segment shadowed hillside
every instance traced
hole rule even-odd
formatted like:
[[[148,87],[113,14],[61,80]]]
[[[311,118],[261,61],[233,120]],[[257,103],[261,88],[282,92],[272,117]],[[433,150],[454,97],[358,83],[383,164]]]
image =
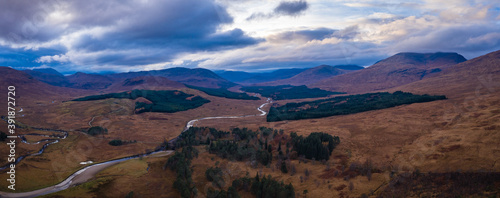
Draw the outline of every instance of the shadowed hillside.
[[[209,70],[200,68],[193,69],[183,68],[177,67],[179,68],[172,68],[161,70],[134,72],[122,73],[106,75],[114,79],[124,79],[133,78],[141,76],[158,76],[168,78],[168,79],[190,85],[202,87],[215,88],[227,88],[237,85],[219,76],[213,72]]]
[[[322,65],[316,67],[310,68],[290,78],[269,82],[258,84],[261,85],[309,85],[315,83],[324,79],[327,79],[336,76],[352,72],[358,70],[363,69],[362,67],[354,65],[342,65],[338,67],[336,66]]]
[[[308,69],[306,68],[293,68],[291,69],[279,69],[271,72],[255,73],[244,72],[234,71],[227,71],[219,72],[219,75],[226,79],[236,83],[248,85],[253,84],[273,81],[290,78]]]
[[[431,93],[429,94],[438,93],[445,94],[461,98],[466,97],[479,97],[484,94],[491,94],[500,91],[500,51],[496,51],[450,67],[443,69],[439,76],[426,79],[399,87],[398,89],[410,90],[421,93]]]
[[[110,86],[107,90],[116,92],[117,91],[126,91],[136,89],[142,89],[159,90],[163,89],[164,90],[176,89],[185,88],[184,84],[174,81],[168,79],[163,77],[157,76],[140,76],[133,78],[125,79],[119,82],[117,82]]]
[[[53,69],[49,68],[45,68],[43,69],[23,70],[25,72],[33,77],[38,80],[55,86],[69,86],[69,82],[64,75]]]
[[[106,76],[95,74],[88,74],[80,72],[78,72],[72,75],[68,76],[67,77],[68,81],[69,79],[70,87],[80,89],[104,89],[108,87],[113,83],[113,79],[110,78]]]
[[[425,54],[415,53],[400,53],[380,61],[373,65],[365,69],[354,72],[344,75],[334,77],[320,81],[311,86],[333,91],[341,91],[351,93],[356,93],[381,90],[403,85],[430,77],[435,76],[444,69],[466,60],[464,57],[456,53],[440,53],[429,53]]]

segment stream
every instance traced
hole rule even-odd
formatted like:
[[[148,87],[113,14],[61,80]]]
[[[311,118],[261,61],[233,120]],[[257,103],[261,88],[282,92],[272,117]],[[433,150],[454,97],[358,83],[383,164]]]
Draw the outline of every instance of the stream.
[[[47,147],[52,144],[58,143],[60,139],[64,139],[68,136],[68,132],[61,130],[46,129],[42,128],[38,128],[32,127],[32,129],[43,131],[48,131],[61,133],[63,135],[47,135],[32,133],[23,135],[19,135],[16,137],[20,138],[22,143],[29,144],[39,144],[43,142],[46,142],[38,152],[28,154],[18,157],[14,163],[14,164],[18,164],[19,162],[27,157],[32,156],[36,156],[42,154]],[[26,138],[26,136],[39,136],[51,138],[52,139],[44,139],[33,143],[29,143]],[[8,168],[9,167],[11,163],[9,163],[5,165],[1,167],[0,166],[0,171],[2,171]]]

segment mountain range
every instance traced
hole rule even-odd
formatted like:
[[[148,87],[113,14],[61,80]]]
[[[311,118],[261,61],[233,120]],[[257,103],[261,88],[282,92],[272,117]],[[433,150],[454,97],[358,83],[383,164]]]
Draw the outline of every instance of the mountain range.
[[[367,68],[354,65],[345,65],[335,66],[321,65],[316,67],[304,69],[283,69],[268,73],[256,73],[225,71],[214,72],[204,69],[173,68],[161,70],[108,74],[104,75],[96,74],[89,74],[78,72],[69,76],[65,76],[53,69],[40,69],[17,71],[9,68],[3,67],[4,72],[11,73],[16,77],[8,78],[10,82],[24,81],[22,83],[35,83],[37,87],[43,87],[47,89],[60,90],[47,87],[71,88],[71,90],[125,90],[129,88],[140,88],[157,87],[154,89],[161,89],[161,87],[176,88],[184,87],[183,84],[211,88],[222,88],[226,89],[241,84],[246,85],[250,82],[261,82],[250,84],[261,85],[306,85],[310,87],[315,87],[327,90],[351,93],[358,93],[383,90],[389,89],[428,79],[435,79],[445,75],[451,75],[457,72],[472,72],[467,68],[462,68],[464,64],[459,63],[469,63],[461,54],[437,52],[439,53],[400,53],[382,60]],[[473,72],[485,70],[477,67]],[[226,79],[221,76],[231,79],[232,81]],[[454,84],[461,84],[459,81]],[[263,80],[267,77],[267,82]],[[8,80],[4,78],[2,81]]]
[[[272,81],[285,79],[290,78],[308,69],[306,68],[292,68],[290,69],[279,69],[271,72],[255,73],[239,71],[216,71],[217,74],[224,78],[236,83],[247,85]]]
[[[227,87],[236,92],[242,83],[232,82],[206,69],[173,68],[164,70],[100,75],[80,73],[65,76],[52,69],[39,69],[22,71],[0,66],[0,88],[6,91],[8,86],[16,86],[16,122],[35,127],[70,131],[67,138],[52,146],[42,155],[27,158],[20,163],[19,172],[40,173],[53,177],[53,163],[64,163],[65,155],[74,154],[79,157],[64,165],[69,167],[65,174],[70,174],[81,167],[80,161],[105,161],[119,157],[134,155],[148,149],[153,149],[163,142],[177,138],[189,121],[195,119],[195,126],[207,126],[216,129],[260,129],[274,128],[276,133],[269,132],[272,141],[266,141],[275,148],[294,133],[302,137],[318,131],[323,131],[339,137],[341,143],[333,152],[328,164],[314,162],[304,163],[297,159],[290,159],[290,172],[297,167],[301,177],[307,170],[314,170],[309,181],[299,181],[298,175],[284,174],[271,168],[262,168],[263,172],[290,182],[298,188],[313,186],[314,191],[332,192],[330,186],[315,184],[314,180],[324,180],[347,187],[346,174],[355,185],[353,192],[357,192],[361,189],[372,192],[373,187],[391,190],[399,187],[391,183],[406,181],[423,181],[429,174],[437,174],[436,182],[442,183],[442,178],[456,178],[461,182],[482,174],[498,173],[500,169],[499,159],[500,71],[500,50],[468,60],[456,53],[399,53],[378,62],[367,68],[322,65],[306,69],[286,78],[252,84],[295,83],[330,90],[347,92],[349,100],[370,101],[376,97],[364,98],[356,93],[404,91],[398,94],[418,94],[443,95],[446,99],[436,101],[408,104],[382,109],[310,119],[269,122],[262,116],[255,116],[260,111],[271,112],[275,108],[311,101],[311,99],[276,100],[271,104],[263,98],[259,100],[244,100],[224,97]],[[136,114],[134,110],[137,104],[151,104],[151,99],[140,97],[134,100],[119,98],[76,102],[72,99],[107,93],[126,93],[133,89],[176,90],[169,93],[194,95],[186,100],[199,96],[211,101],[195,109],[174,113],[151,112]],[[165,189],[172,189],[176,173],[162,168],[168,160],[166,156],[162,158],[131,161],[105,173],[121,184],[140,185],[163,185]],[[200,183],[207,181],[204,176],[209,167],[220,162],[226,167],[240,167],[244,170],[257,170],[250,167],[248,162],[226,159],[208,152],[200,152],[200,157],[192,159],[193,181]],[[109,133],[94,137],[83,133],[94,126],[105,127]],[[125,186],[119,197],[133,190],[142,196],[151,191],[146,187],[138,189]],[[348,175],[371,166],[374,171],[372,176],[366,178],[357,173],[352,178]],[[214,88],[205,92],[188,88],[194,84]],[[108,143],[116,139],[124,140],[125,144],[118,147]],[[124,177],[122,173],[136,174],[140,168],[142,176]],[[498,181],[494,174],[483,189],[490,189],[491,181]],[[7,100],[0,104],[0,111],[7,112]],[[212,134],[211,130],[200,130],[198,134]],[[235,119],[204,119],[228,116]],[[332,99],[328,96],[315,101],[321,102]],[[19,129],[30,134],[35,129]],[[165,194],[155,194],[146,197],[159,197]],[[400,179],[402,175],[410,175],[409,179]],[[279,156],[278,151],[274,149],[272,156]],[[415,182],[399,188],[412,187]],[[458,174],[473,175],[464,178]],[[27,152],[24,147],[20,146],[21,152]],[[345,163],[346,172],[340,171]],[[248,74],[240,73],[242,79]],[[0,149],[5,154],[8,149]],[[61,149],[69,149],[62,154]]]

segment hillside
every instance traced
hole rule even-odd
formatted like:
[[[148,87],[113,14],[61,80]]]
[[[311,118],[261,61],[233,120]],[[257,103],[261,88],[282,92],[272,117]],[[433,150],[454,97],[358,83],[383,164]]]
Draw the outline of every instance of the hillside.
[[[217,70],[219,71],[214,71],[215,73],[223,78],[228,80],[232,82],[236,82],[237,83],[243,81],[243,80],[251,78],[257,75],[257,73],[253,73],[241,71],[233,71]]]
[[[310,68],[290,78],[274,81],[263,83],[258,84],[261,85],[308,85],[313,84],[324,79],[326,79],[351,72],[362,69],[362,67],[351,65],[344,65],[338,66],[321,65],[316,67]]]
[[[192,69],[184,68],[176,67],[178,68],[172,68],[161,70],[134,72],[111,74],[106,76],[115,79],[124,79],[133,78],[141,76],[159,76],[167,78],[171,80],[190,85],[202,87],[215,88],[227,88],[237,85],[219,76],[210,70],[199,68]]]
[[[318,131],[329,131],[333,134],[338,135],[344,143],[339,146],[349,152],[351,162],[359,162],[370,161],[380,167],[390,167],[397,172],[413,171],[446,173],[456,171],[464,171],[475,172],[483,170],[498,172],[500,168],[498,161],[500,154],[499,144],[500,136],[499,116],[500,112],[500,50],[492,53],[479,57],[445,68],[435,76],[426,76],[421,80],[385,90],[391,92],[399,90],[416,94],[445,95],[449,99],[423,103],[410,104],[381,110],[370,111],[348,115],[303,120],[285,121],[267,123],[266,127],[297,131],[300,135]],[[204,121],[203,126],[236,126],[229,121],[224,122]],[[250,128],[259,126],[262,121],[257,120],[237,126]],[[289,101],[275,101],[275,104],[284,105]]]
[[[345,70],[360,70],[365,68],[357,65],[335,65],[334,67],[338,69]]]
[[[214,88],[226,88],[234,86],[235,84],[219,76],[210,70],[199,68],[194,69],[182,68],[169,68],[171,69],[149,71],[133,72],[103,75],[97,74],[90,74],[79,72],[65,77],[54,69],[44,69],[22,70],[36,79],[51,85],[62,87],[69,87],[78,89],[99,90],[105,89],[109,87],[112,89],[116,89],[120,87],[135,86],[147,86],[175,88],[183,87],[182,83],[196,86]],[[126,82],[127,78],[131,82]]]
[[[76,95],[82,95],[90,92],[83,90],[79,90],[68,88],[53,86],[42,82],[22,71],[17,70],[7,67],[0,67],[0,73],[4,75],[0,80],[0,88],[7,91],[9,86],[15,86],[16,97],[15,95],[17,109],[24,108],[24,113],[30,113],[28,109],[33,106],[49,104],[53,101],[60,101],[71,98],[71,96]],[[7,104],[6,99],[1,101],[2,106],[0,109],[2,112],[0,115],[6,114],[7,110],[6,108]]]
[[[442,70],[439,76],[437,76],[412,83],[394,89],[407,90],[419,93],[442,93],[459,98],[470,97],[480,97],[485,94],[488,95],[500,91],[500,51],[496,51],[458,64],[452,67],[448,67]]]
[[[53,69],[49,68],[45,68],[43,69],[23,70],[23,71],[39,81],[44,82],[51,85],[58,86],[69,86],[69,82],[64,75]]]
[[[274,81],[278,80],[285,79],[292,77],[308,69],[306,68],[293,68],[289,69],[279,69],[271,72],[255,73],[249,73],[248,72],[246,76],[244,76],[240,73],[235,73],[244,78],[240,78],[234,79],[233,83],[234,82],[247,85],[259,83]],[[228,76],[234,74],[233,72],[224,72],[224,74],[220,74],[224,77],[224,76]]]
[[[156,76],[140,76],[138,77],[125,79],[121,81],[115,83],[106,89],[112,91],[125,91],[135,89],[163,90],[176,89],[185,88],[184,84],[174,81],[168,79],[164,77]]]
[[[351,93],[357,93],[381,90],[395,87],[403,85],[430,77],[435,76],[444,69],[466,60],[464,57],[456,53],[445,53],[439,52],[437,53],[399,53],[386,59],[382,60],[367,68],[347,74],[326,79],[313,84],[311,86],[333,91],[341,91]]]
[[[80,72],[78,72],[74,74],[66,77],[68,80],[70,84],[69,86],[73,88],[82,89],[104,89],[108,87],[112,84],[113,84],[113,79],[110,78],[106,76],[97,74],[88,74]]]

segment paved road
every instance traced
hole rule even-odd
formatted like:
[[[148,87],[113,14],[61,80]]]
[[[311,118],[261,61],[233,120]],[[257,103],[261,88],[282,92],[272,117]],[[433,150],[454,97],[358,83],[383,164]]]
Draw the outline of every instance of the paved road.
[[[64,190],[72,186],[79,184],[84,183],[92,178],[99,172],[109,167],[127,160],[138,158],[139,156],[136,157],[124,158],[101,163],[92,165],[79,170],[71,175],[66,179],[59,184],[41,189],[28,192],[14,193],[0,192],[0,197],[19,198],[40,196],[60,191]],[[174,152],[170,150],[168,151],[162,151],[149,155],[152,157],[159,157],[168,155]]]

